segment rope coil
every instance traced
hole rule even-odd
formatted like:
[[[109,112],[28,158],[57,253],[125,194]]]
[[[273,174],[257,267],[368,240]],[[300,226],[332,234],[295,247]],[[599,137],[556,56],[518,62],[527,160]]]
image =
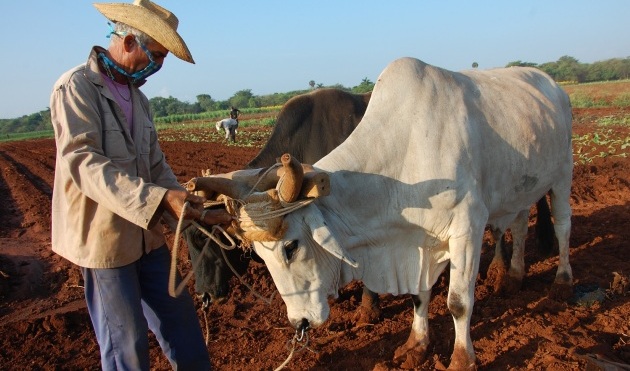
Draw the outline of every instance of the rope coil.
[[[221,247],[221,252],[225,261],[232,271],[247,288],[256,296],[269,305],[270,305],[273,299],[273,295],[268,299],[257,293],[250,285],[245,282],[243,278],[230,263],[225,254],[224,250],[232,250],[237,246],[231,235],[224,230],[221,226],[217,225],[212,226],[212,234],[198,223],[194,221],[190,223],[209,238],[203,248],[201,252],[192,263],[193,268],[175,288],[177,265],[177,258],[179,247],[179,243],[186,209],[189,205],[188,200],[184,205],[180,215],[175,233],[170,270],[168,290],[169,294],[173,297],[179,296],[199,265],[206,249],[208,248],[210,239]],[[235,200],[227,197],[223,197],[223,202],[227,212],[236,217],[237,226],[247,222],[254,223],[283,216],[302,207],[309,205],[314,199],[301,200],[291,203],[287,203],[286,206],[280,209],[263,212],[243,214],[241,211],[247,203],[241,200]],[[250,245],[251,241],[244,234],[236,233],[238,238],[246,245]],[[229,245],[224,244],[218,236],[216,235],[220,233],[229,241]],[[235,228],[237,231],[241,228]]]

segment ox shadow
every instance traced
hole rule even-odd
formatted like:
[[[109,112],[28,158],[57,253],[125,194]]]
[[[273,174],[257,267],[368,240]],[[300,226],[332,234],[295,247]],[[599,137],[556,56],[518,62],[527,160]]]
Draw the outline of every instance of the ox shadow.
[[[523,323],[523,318],[531,318],[553,328],[553,333],[564,333],[577,334],[587,332],[599,345],[577,350],[582,354],[595,353],[612,354],[616,352],[613,347],[619,339],[619,334],[596,330],[596,315],[627,304],[630,300],[628,295],[619,295],[607,299],[598,305],[586,308],[592,315],[574,322],[554,323],[553,319],[564,312],[573,313],[580,304],[572,302],[560,302],[547,298],[548,291],[554,281],[558,260],[557,256],[546,256],[536,250],[533,228],[530,228],[526,245],[526,275],[521,289],[518,293],[501,297],[494,296],[484,285],[481,277],[477,284],[477,298],[473,314],[471,335],[474,342],[491,339],[488,334],[502,334],[510,324]],[[630,233],[626,226],[630,224],[630,204],[607,207],[587,216],[574,216],[572,222],[571,261],[577,286],[595,284],[604,290],[609,287],[613,277],[612,272],[630,272],[630,260],[624,258]],[[375,364],[364,364],[361,355],[379,349],[382,361],[389,362],[396,347],[403,344],[409,332],[404,330],[373,336],[375,342],[355,350],[351,356],[342,351],[333,351],[322,356],[321,360],[323,364],[334,362],[336,368],[340,359],[344,369],[371,369]],[[531,334],[527,341],[505,346],[506,350],[484,366],[490,369],[527,366],[540,350],[541,344],[556,340],[552,333]],[[430,325],[433,333],[440,332],[441,339],[433,338],[430,353],[435,354],[446,364],[452,347],[451,339],[454,331],[450,314],[442,302],[444,308],[431,314]],[[407,295],[396,296],[382,295],[383,318],[376,326],[382,326],[382,321],[391,321],[400,313],[407,313],[412,317],[412,305]],[[432,300],[437,296],[445,297],[448,287],[448,269],[444,270],[434,286]],[[340,300],[334,305],[349,308],[345,299],[359,296],[359,288],[342,289]],[[335,323],[335,319],[331,317],[332,324],[328,326],[335,331],[343,330],[361,331],[346,323]],[[560,342],[561,346],[571,349],[580,345],[572,341],[573,336]],[[392,181],[375,177],[367,183],[373,184]],[[418,200],[415,205],[428,206],[427,200]],[[486,254],[491,255],[491,246],[486,246]],[[479,270],[481,276],[487,266],[482,265]],[[396,185],[401,190],[406,186]]]
[[[623,357],[619,347],[620,335],[611,333],[597,323],[601,317],[615,308],[626,306],[630,301],[628,290],[624,294],[611,292],[614,272],[623,273],[627,278],[630,271],[630,259],[625,258],[630,231],[627,227],[630,223],[630,203],[603,208],[587,216],[573,216],[572,221],[571,252],[570,258],[575,282],[575,296],[566,302],[560,302],[547,298],[547,293],[553,282],[558,262],[557,256],[542,258],[535,251],[532,240],[528,238],[526,249],[526,273],[521,290],[517,293],[506,297],[497,297],[490,294],[476,301],[472,322],[474,327],[471,333],[474,343],[491,334],[500,334],[508,323],[518,327],[524,317],[532,318],[534,322],[545,324],[540,327],[552,327],[551,334],[542,330],[530,336],[527,342],[512,344],[493,361],[483,366],[492,369],[504,369],[510,367],[527,367],[529,362],[546,342],[555,343],[568,349],[576,349],[569,356],[575,361],[590,353],[619,358]],[[593,287],[606,294],[591,302],[579,301],[580,289],[587,288],[593,292]],[[597,345],[583,348],[575,335],[583,338],[585,333]],[[589,313],[572,322],[561,319],[567,315],[574,318],[577,311]],[[554,336],[563,333],[572,335],[568,337]]]

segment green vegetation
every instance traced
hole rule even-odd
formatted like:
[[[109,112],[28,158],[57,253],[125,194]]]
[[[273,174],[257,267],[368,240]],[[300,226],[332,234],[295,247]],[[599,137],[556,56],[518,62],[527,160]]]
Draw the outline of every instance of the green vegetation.
[[[620,81],[600,82],[578,84],[574,83],[563,84],[563,87],[569,95],[571,102],[573,108],[593,108],[612,107],[621,108],[630,106],[630,80],[618,80]]]
[[[610,81],[628,79],[630,78],[630,57],[626,58],[615,58],[603,61],[595,62],[591,64],[581,63],[573,57],[567,56],[562,56],[558,61],[544,63],[539,65],[535,63],[517,61],[508,63],[505,67],[516,66],[526,66],[539,68],[551,76],[555,81],[580,83],[600,81]]]
[[[46,130],[25,132],[9,133],[5,133],[0,136],[0,142],[16,141],[21,140],[28,140],[44,138],[51,138],[54,134],[52,129]]]
[[[576,164],[590,164],[595,158],[612,157],[630,157],[630,136],[623,137],[617,127],[630,127],[630,115],[621,109],[618,113],[611,110],[611,114],[595,119],[596,128],[593,132],[582,135],[572,135],[574,154],[576,158]],[[630,106],[630,80],[623,81],[601,82],[578,84],[567,84],[563,86],[569,95],[573,108],[622,108]],[[574,126],[579,124],[574,121]]]
[[[214,120],[213,122],[196,122],[177,125],[167,124],[160,124],[155,127],[160,133],[160,141],[164,142],[169,141],[209,142],[224,142],[225,135],[223,131],[219,132],[216,129]],[[239,130],[238,135],[238,143],[225,142],[227,146],[251,147],[265,139],[263,134],[258,131],[251,132]],[[275,125],[275,118],[261,118],[263,119],[241,120],[238,127],[257,126],[271,126]],[[206,129],[204,130],[190,130],[192,129]]]
[[[581,63],[571,56],[563,56],[558,61],[540,64],[518,61],[508,63],[507,66],[527,66],[539,68],[561,83],[570,96],[573,107],[578,108],[603,107],[630,107],[630,89],[621,89],[621,93],[610,95],[603,94],[597,90],[606,91],[613,82],[624,79],[627,85],[630,77],[630,58],[618,58],[587,64]],[[324,85],[311,79],[308,83],[310,89],[256,96],[248,89],[238,91],[226,101],[216,101],[208,94],[199,94],[195,103],[182,102],[173,97],[153,97],[150,101],[157,126],[167,123],[171,125],[194,122],[215,122],[221,118],[228,117],[229,108],[233,106],[238,108],[244,116],[259,115],[268,117],[279,110],[290,98],[320,88]],[[13,119],[0,119],[0,140],[15,140],[19,138],[26,138],[52,135],[52,129],[49,109],[40,112]],[[364,93],[372,90],[375,84],[366,77],[356,86],[348,88],[338,84],[326,87],[340,89],[356,93]],[[628,118],[621,118],[621,124],[627,123]],[[598,83],[582,84],[592,81],[607,81]],[[618,122],[616,118],[608,121]]]
[[[575,135],[572,137],[574,154],[577,158],[576,164],[587,164],[593,162],[594,159],[600,157],[621,157],[626,158],[630,156],[630,136],[621,139],[614,129],[606,128],[601,128],[593,133],[589,133],[581,136]]]
[[[156,125],[163,124],[171,124],[195,121],[213,121],[213,123],[224,118],[229,117],[229,108],[215,111],[197,113],[177,114],[155,118]],[[242,115],[252,115],[265,114],[279,112],[282,106],[272,106],[268,107],[239,109]]]

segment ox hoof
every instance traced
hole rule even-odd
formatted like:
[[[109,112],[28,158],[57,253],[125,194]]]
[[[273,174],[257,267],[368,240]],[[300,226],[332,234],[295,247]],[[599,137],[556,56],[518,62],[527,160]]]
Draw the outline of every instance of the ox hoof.
[[[485,283],[493,288],[495,296],[500,294],[507,276],[507,269],[504,263],[500,260],[495,259],[491,263],[487,271]]]
[[[494,291],[496,295],[507,296],[515,294],[521,289],[522,283],[522,279],[518,277],[510,276],[512,275],[508,275],[503,277],[503,281],[499,282],[498,286],[494,286]]]
[[[553,300],[560,301],[566,301],[573,296],[573,288],[572,284],[564,283],[553,283],[549,291],[548,297]]]
[[[510,274],[503,263],[494,260],[488,269],[487,273],[486,284],[487,284],[493,287],[494,295],[501,296],[507,296],[515,294],[521,289],[522,283],[522,278],[514,274]]]
[[[426,358],[426,354],[427,348],[423,346],[417,346],[412,349],[409,349],[404,345],[396,349],[394,356],[394,363],[398,364],[401,369],[420,369],[422,365]]]
[[[451,361],[447,370],[477,370],[477,368],[474,354],[469,354],[462,348],[455,347],[451,359]]]
[[[366,305],[360,305],[355,312],[354,319],[357,324],[373,324],[378,322],[381,315],[381,311],[379,307],[374,305],[370,306]]]
[[[406,342],[405,344],[397,348],[394,353],[394,362],[400,364],[400,368],[419,368],[426,358],[427,350],[427,346],[421,344],[409,345],[409,342]]]

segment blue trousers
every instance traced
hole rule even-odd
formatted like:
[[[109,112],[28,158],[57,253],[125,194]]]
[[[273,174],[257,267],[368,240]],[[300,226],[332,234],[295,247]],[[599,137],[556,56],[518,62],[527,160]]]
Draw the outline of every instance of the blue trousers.
[[[102,370],[150,370],[148,329],[154,333],[164,353],[175,370],[207,370],[211,368],[208,354],[193,301],[186,289],[175,299],[168,294],[168,279],[171,259],[169,251],[166,246],[162,247],[142,256],[138,261],[123,267],[103,269],[81,268],[84,279],[85,295],[88,309],[100,349]]]

